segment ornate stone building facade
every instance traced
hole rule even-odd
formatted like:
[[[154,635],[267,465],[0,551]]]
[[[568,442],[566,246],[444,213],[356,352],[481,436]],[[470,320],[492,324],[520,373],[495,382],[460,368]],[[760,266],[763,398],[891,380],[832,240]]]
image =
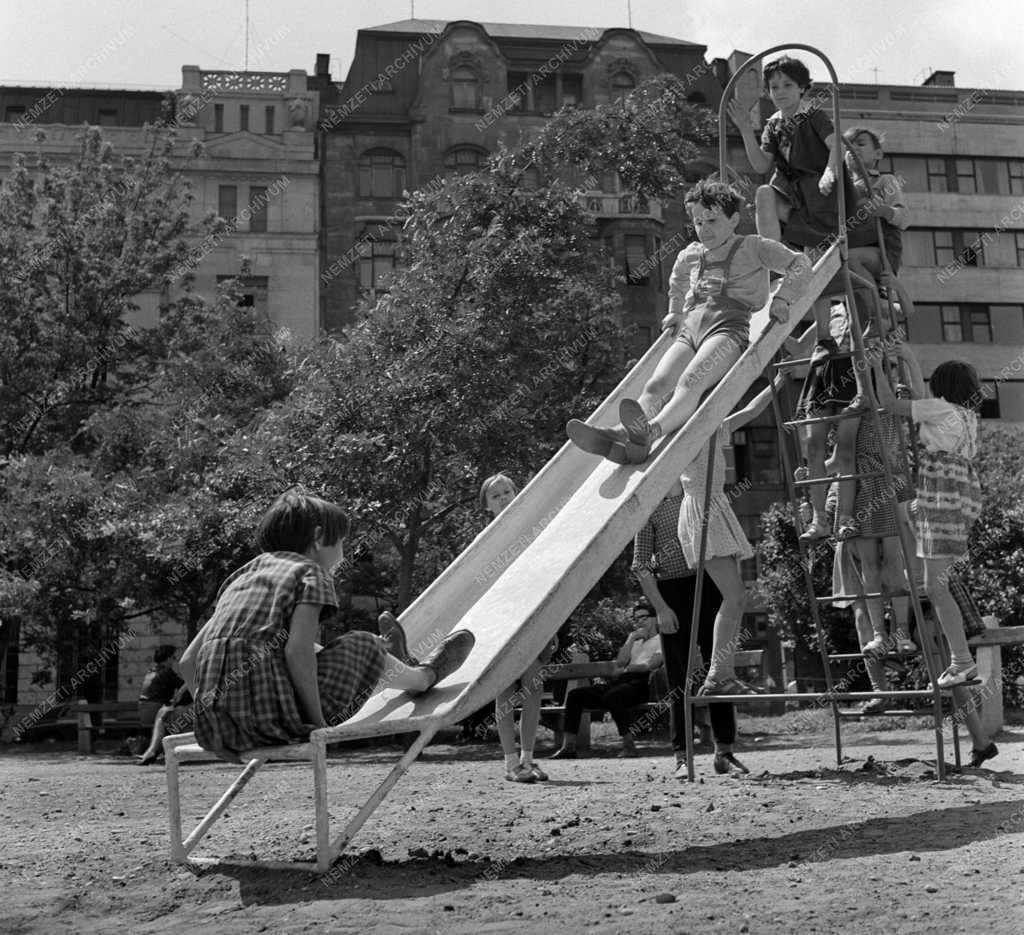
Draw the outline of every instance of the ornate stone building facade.
[[[632,30],[409,20],[359,31],[354,58],[342,92],[324,100],[321,123],[324,193],[321,287],[325,321],[331,329],[345,326],[360,295],[385,287],[387,275],[401,260],[401,198],[404,189],[428,188],[449,173],[474,170],[501,145],[514,146],[537,131],[551,114],[564,105],[589,107],[625,93],[656,73],[670,72],[685,80],[694,101],[716,104],[721,87],[703,57],[705,46]],[[585,202],[598,219],[600,236],[626,274],[625,302],[638,329],[638,341],[646,346],[655,332],[672,257],[662,246],[683,231],[679,207],[644,202],[621,190],[617,177],[593,180]]]

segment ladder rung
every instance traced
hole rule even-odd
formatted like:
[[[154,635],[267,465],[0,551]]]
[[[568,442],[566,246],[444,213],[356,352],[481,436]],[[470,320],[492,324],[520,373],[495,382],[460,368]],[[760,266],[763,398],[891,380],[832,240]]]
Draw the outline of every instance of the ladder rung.
[[[912,653],[902,654],[894,653],[890,653],[874,655],[867,657],[862,653],[848,653],[828,654],[828,661],[847,661],[860,660],[865,658],[880,661],[909,659],[920,655],[920,650],[916,650]]]
[[[870,718],[891,716],[896,717],[921,716],[929,716],[931,712],[930,706],[919,709],[896,709],[886,710],[875,713],[863,713],[855,709],[837,709],[838,716],[846,718],[863,717]]]
[[[885,599],[895,597],[902,597],[909,596],[910,591],[904,590],[900,590],[889,592],[866,592],[862,594],[836,594],[820,596],[816,596],[815,600],[819,602],[846,601],[874,599]]]
[[[693,705],[701,705],[720,702],[740,703],[749,702],[755,703],[763,701],[795,701],[820,699],[842,701],[842,700],[861,701],[879,697],[894,698],[932,698],[934,693],[930,690],[920,689],[918,690],[897,690],[886,692],[863,691],[857,692],[836,692],[830,693],[826,691],[814,692],[753,694],[693,696],[689,699]]]
[[[774,368],[782,369],[792,367],[808,365],[812,362],[812,357],[805,358],[793,358],[786,360],[773,363]],[[826,359],[839,359],[852,357],[855,351],[840,351],[829,354],[827,358],[822,358],[822,362]]]
[[[847,475],[831,475],[821,478],[816,478],[800,481],[794,481],[794,487],[799,488],[825,484],[834,482],[854,480],[865,478],[880,477],[884,477],[884,471],[870,471],[872,472],[859,473]]]
[[[869,408],[852,412],[844,411],[834,415],[824,416],[788,421],[783,424],[788,428],[805,425],[817,424],[840,421],[853,418],[861,418],[869,415],[872,410]],[[884,409],[880,407],[875,411],[881,413],[885,413]]]

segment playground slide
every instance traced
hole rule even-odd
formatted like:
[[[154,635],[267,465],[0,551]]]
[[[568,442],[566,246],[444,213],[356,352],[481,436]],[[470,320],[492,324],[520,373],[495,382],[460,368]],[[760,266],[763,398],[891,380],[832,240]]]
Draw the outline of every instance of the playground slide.
[[[373,697],[355,716],[340,726],[316,732],[330,741],[410,731],[432,733],[482,707],[522,673],[644,523],[677,478],[743,396],[839,269],[838,249],[834,246],[820,259],[806,291],[792,303],[788,322],[769,325],[767,307],[753,316],[750,347],[682,429],[657,445],[650,460],[642,465],[621,466],[583,452],[567,443],[504,510],[401,616],[412,652],[421,655],[454,629],[468,628],[477,639],[467,663],[436,689],[418,698],[390,690]],[[594,424],[615,424],[619,399],[638,395],[672,337],[663,334],[588,421]]]

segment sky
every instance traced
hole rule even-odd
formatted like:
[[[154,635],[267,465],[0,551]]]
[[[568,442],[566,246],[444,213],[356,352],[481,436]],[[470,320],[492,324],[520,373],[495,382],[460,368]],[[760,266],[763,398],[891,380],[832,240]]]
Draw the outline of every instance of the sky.
[[[920,84],[933,69],[954,70],[959,87],[1024,90],[1024,56],[1018,44],[1024,22],[1024,4],[1017,0],[877,0],[768,3],[758,0],[502,0],[248,0],[248,68],[254,71],[313,70],[316,53],[329,52],[334,80],[344,80],[353,56],[357,29],[409,18],[414,5],[416,18],[610,27],[632,27],[707,45],[707,59],[727,56],[736,49],[753,53],[790,41],[815,46],[830,58],[842,83]],[[242,69],[246,61],[246,0],[4,0],[0,5],[0,83],[133,88],[171,88],[180,86],[182,64],[197,65],[204,69]],[[807,54],[813,78],[825,78],[824,67]]]

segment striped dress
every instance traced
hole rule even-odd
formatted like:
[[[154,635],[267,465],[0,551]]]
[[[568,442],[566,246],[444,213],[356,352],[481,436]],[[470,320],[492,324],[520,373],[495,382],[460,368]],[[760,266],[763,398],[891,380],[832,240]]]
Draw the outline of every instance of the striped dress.
[[[968,531],[981,511],[981,492],[974,461],[977,450],[977,413],[941,399],[929,398],[911,401],[911,416],[919,425],[918,479],[915,518],[917,540],[917,555],[922,558],[946,558],[959,559],[967,557]]]
[[[292,614],[299,603],[314,604],[324,610],[338,606],[332,580],[320,566],[302,554],[283,551],[263,553],[233,573],[222,585],[212,617],[204,627],[196,662],[195,731],[198,744],[226,759],[236,760],[241,752],[258,747],[303,741],[308,733],[287,666],[285,652]],[[375,688],[384,669],[386,655],[378,636],[355,630],[332,641],[316,655],[317,679],[323,715],[329,724],[340,723],[355,714]]]

